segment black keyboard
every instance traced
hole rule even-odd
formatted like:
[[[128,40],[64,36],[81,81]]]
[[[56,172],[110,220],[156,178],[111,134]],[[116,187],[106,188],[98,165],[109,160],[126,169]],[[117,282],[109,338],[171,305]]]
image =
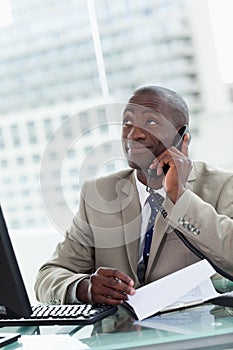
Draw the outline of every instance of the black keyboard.
[[[40,305],[32,307],[32,313],[29,318],[11,319],[0,319],[0,326],[26,326],[55,325],[85,325],[92,324],[112,314],[117,311],[117,306],[98,305],[82,304],[78,304],[76,305]]]

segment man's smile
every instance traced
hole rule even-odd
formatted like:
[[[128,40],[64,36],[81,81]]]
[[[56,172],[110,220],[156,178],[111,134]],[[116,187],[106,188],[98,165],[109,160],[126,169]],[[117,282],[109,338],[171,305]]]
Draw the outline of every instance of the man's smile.
[[[141,154],[150,151],[148,152],[152,152],[152,148],[154,148],[150,145],[145,145],[138,142],[127,142],[126,145],[126,150],[128,154]]]
[[[130,147],[127,147],[127,152],[131,154],[139,154],[143,153],[148,152],[148,151],[150,148],[143,146],[134,146]]]

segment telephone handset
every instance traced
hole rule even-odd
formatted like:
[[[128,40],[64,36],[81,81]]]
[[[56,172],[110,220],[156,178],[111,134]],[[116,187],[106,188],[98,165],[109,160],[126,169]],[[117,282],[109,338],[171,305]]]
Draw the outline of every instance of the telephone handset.
[[[188,126],[186,124],[179,129],[178,133],[175,138],[172,144],[172,146],[178,148],[176,149],[181,150],[182,143],[183,139],[183,137],[188,130]],[[148,169],[148,175],[153,177],[157,178],[157,169]],[[167,164],[165,164],[163,168],[163,172],[165,176],[169,168],[169,165]]]

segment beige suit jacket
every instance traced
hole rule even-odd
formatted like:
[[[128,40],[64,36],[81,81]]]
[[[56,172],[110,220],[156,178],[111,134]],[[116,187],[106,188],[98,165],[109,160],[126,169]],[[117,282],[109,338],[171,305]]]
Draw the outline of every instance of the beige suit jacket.
[[[38,300],[48,303],[55,302],[65,303],[67,290],[70,284],[94,272],[97,268],[102,266],[116,268],[133,278],[136,288],[140,286],[137,276],[137,270],[141,223],[141,210],[133,170],[126,170],[84,184],[81,193],[79,211],[74,218],[70,230],[66,232],[64,241],[59,243],[52,258],[42,266],[38,274],[35,286],[36,293]],[[233,274],[233,173],[223,171],[201,162],[195,162],[188,180],[188,190],[183,194],[175,205],[166,197],[163,205],[164,209],[156,218],[145,282],[146,284],[200,260],[183,244],[172,229],[177,228],[200,250],[224,269]]]

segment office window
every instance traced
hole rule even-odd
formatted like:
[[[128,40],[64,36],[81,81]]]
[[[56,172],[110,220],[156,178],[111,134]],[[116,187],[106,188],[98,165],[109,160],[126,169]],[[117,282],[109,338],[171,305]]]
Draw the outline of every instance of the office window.
[[[28,122],[27,125],[28,134],[28,138],[30,143],[33,144],[37,143],[38,139],[37,140],[36,127],[34,122]]]
[[[109,143],[104,143],[102,147],[103,147],[103,152],[106,153],[110,153],[112,150],[112,145]]]
[[[24,174],[23,174],[19,176],[19,182],[23,184],[24,183],[28,180],[28,176]]]
[[[35,227],[36,221],[35,219],[31,218],[30,218],[26,220],[27,226],[31,227]]]
[[[107,172],[114,172],[116,169],[115,164],[110,164],[112,163],[108,164],[107,163],[106,168]]]
[[[84,153],[86,154],[90,153],[93,149],[93,147],[91,146],[85,146],[84,149]]]
[[[54,170],[56,171],[52,171],[52,177],[56,178],[55,179],[60,177],[61,173],[59,170]]]
[[[63,131],[63,135],[65,139],[70,139],[72,136],[72,132],[71,125],[69,120],[69,116],[67,115],[63,115],[61,118],[61,119],[63,123],[62,129]]]
[[[76,151],[72,149],[67,152],[67,156],[68,158],[73,159],[76,157]]]
[[[98,109],[97,112],[98,118],[98,122],[101,124],[105,124],[107,121],[106,113],[104,108],[100,108],[102,109]]]
[[[89,121],[89,116],[87,112],[80,112],[79,115],[79,119],[80,123],[81,133],[85,133],[91,126],[90,119]]]
[[[79,185],[77,184],[73,184],[72,186],[72,190],[75,191],[79,190]]]
[[[8,167],[8,160],[4,159],[1,159],[1,167],[4,168]]]
[[[5,145],[4,144],[4,140],[3,131],[1,127],[0,129],[0,149],[3,149]]]
[[[41,156],[38,154],[34,154],[32,157],[33,163],[39,163],[41,159]]]
[[[33,209],[32,205],[25,205],[25,210],[29,211]]]
[[[69,123],[68,122],[64,125],[63,129],[64,133],[64,138],[69,139],[72,137],[72,130]]]
[[[89,166],[88,167],[88,174],[94,178],[96,176],[97,170],[97,166],[91,165]]]
[[[55,152],[51,152],[49,155],[50,160],[54,161],[58,159],[58,153],[54,151]]]
[[[23,197],[29,197],[31,193],[29,189],[23,189],[22,192],[21,191]]]
[[[226,132],[231,130],[233,91],[232,84],[225,84],[220,77],[218,64],[220,56],[230,57],[223,48],[217,56],[212,38],[213,21],[209,9],[218,1],[198,0],[147,0],[143,1],[127,0],[110,1],[106,0],[89,1],[94,5],[91,12],[86,0],[63,1],[57,0],[49,1],[11,0],[13,19],[8,26],[0,29],[0,121],[0,169],[3,174],[0,180],[1,193],[7,200],[8,207],[13,207],[15,198],[9,194],[7,187],[6,174],[16,189],[24,183],[28,190],[36,188],[30,198],[36,205],[34,223],[28,222],[31,226],[43,221],[44,211],[41,206],[44,188],[50,190],[45,181],[49,177],[40,161],[47,151],[53,179],[61,177],[62,170],[55,169],[64,146],[67,153],[68,170],[65,174],[65,181],[69,188],[76,185],[78,177],[78,169],[92,156],[92,168],[86,171],[94,173],[103,166],[106,173],[126,166],[126,161],[119,162],[115,154],[116,149],[112,140],[118,139],[120,144],[120,127],[116,128],[108,124],[108,119],[118,123],[121,119],[121,112],[107,115],[108,106],[117,103],[122,107],[136,87],[148,84],[157,84],[167,86],[180,92],[185,98],[189,106],[192,120],[190,129],[193,136],[190,146],[193,158],[198,159],[214,160],[217,165],[232,168],[232,161],[225,150],[232,149],[231,138]],[[200,129],[204,121],[208,121],[208,135],[219,130],[218,115],[231,126],[226,128],[218,143],[209,141]],[[9,226],[25,227],[27,215],[26,197],[19,219],[9,214]],[[57,126],[61,126],[61,138],[54,149],[45,147],[52,142],[51,137],[57,130]],[[114,161],[101,165],[101,154]],[[222,11],[228,5],[219,0]],[[227,37],[225,33],[220,43]],[[228,79],[230,79],[230,69],[228,69]],[[221,147],[225,152],[218,152]]]
[[[17,157],[16,160],[16,164],[21,166],[24,165],[25,161],[23,157]]]
[[[78,176],[78,169],[77,168],[73,168],[69,170],[71,176],[77,178]]]
[[[103,124],[105,125],[100,125],[100,132],[103,133],[108,133],[108,131],[109,129],[107,124]]]
[[[12,139],[14,146],[19,146],[20,144],[19,126],[17,125],[12,125],[11,127]]]
[[[12,183],[12,178],[8,177],[4,177],[3,179],[3,183],[6,185],[8,185]]]
[[[47,118],[43,120],[44,128],[45,135],[47,139],[52,135],[53,129],[53,123],[52,119],[48,118]]]
[[[20,221],[21,220],[18,220],[12,219],[10,223],[11,227],[13,228],[17,228],[21,226]]]

